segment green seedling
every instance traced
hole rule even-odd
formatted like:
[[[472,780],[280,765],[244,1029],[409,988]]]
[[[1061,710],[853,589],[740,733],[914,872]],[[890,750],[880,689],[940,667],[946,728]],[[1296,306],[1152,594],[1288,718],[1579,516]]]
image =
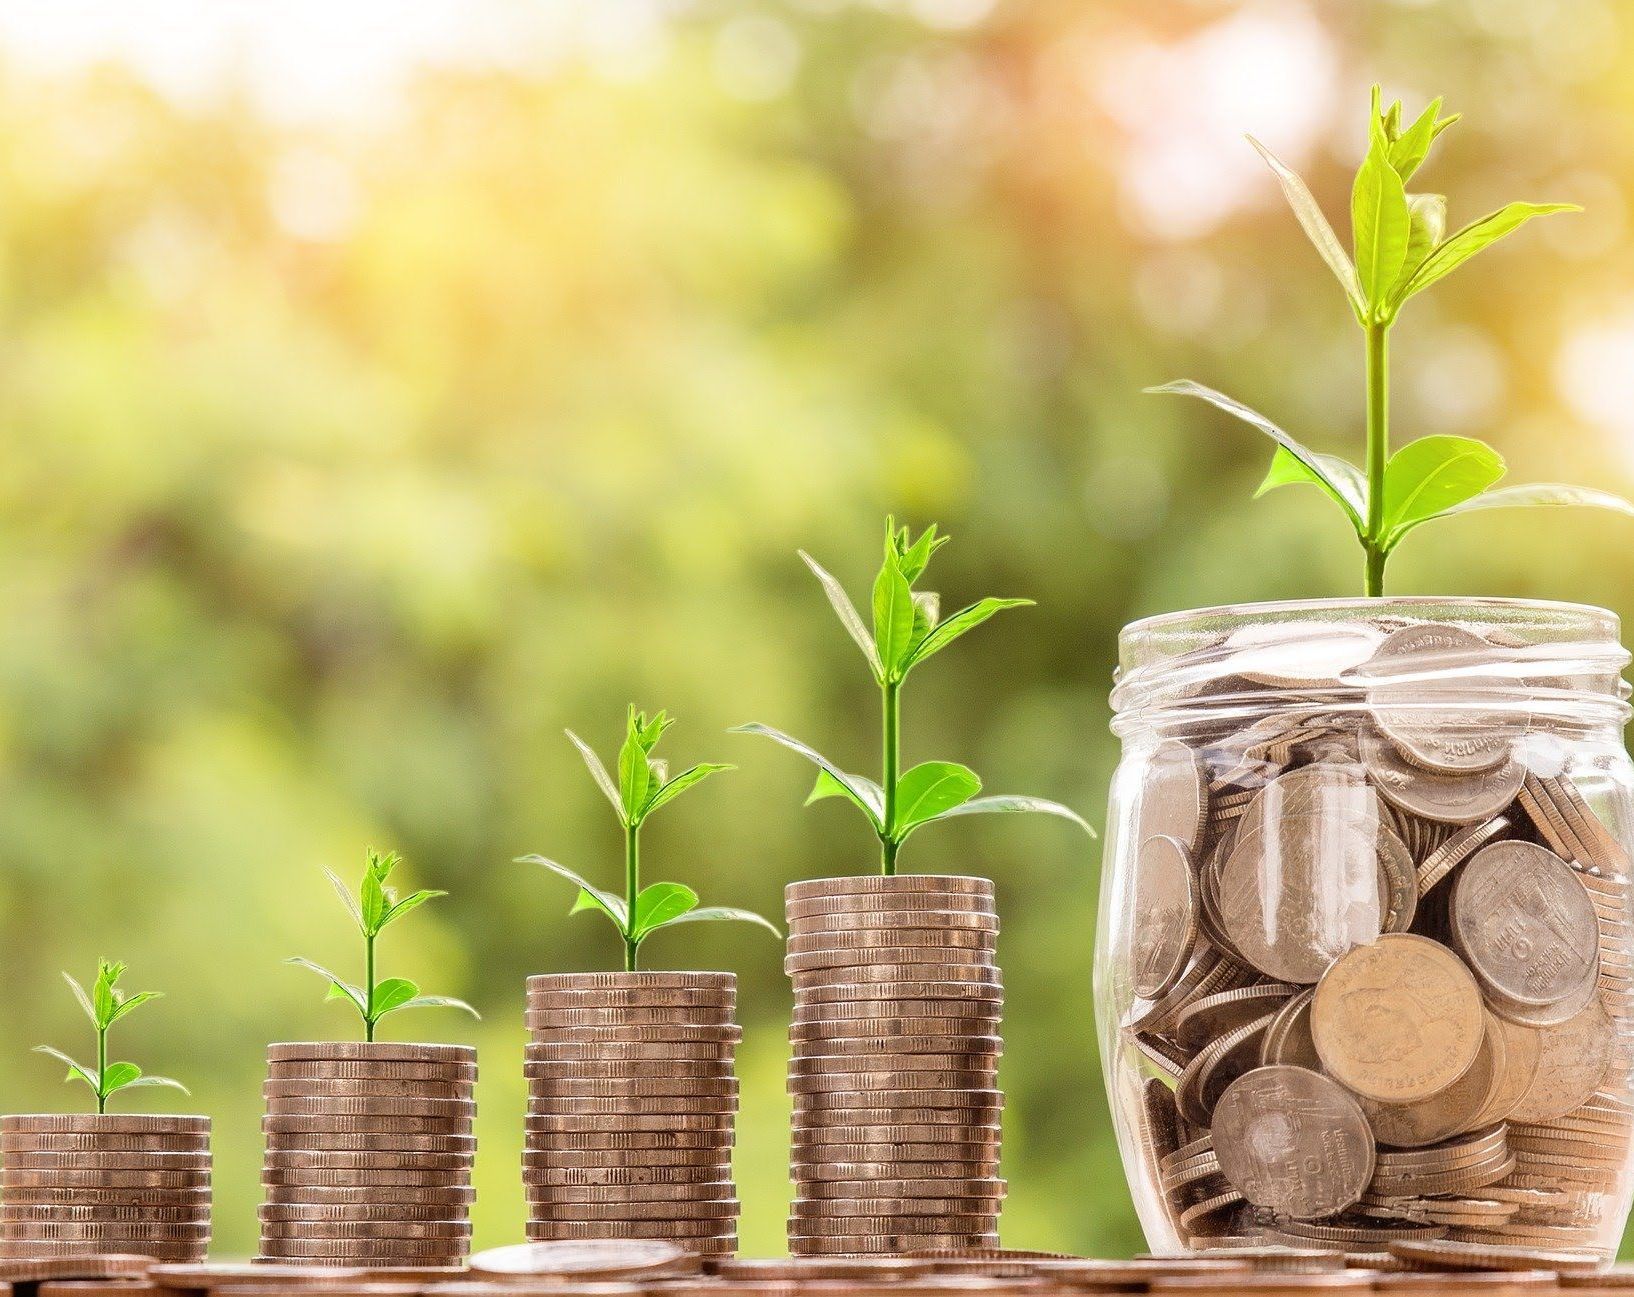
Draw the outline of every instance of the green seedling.
[[[592,911],[604,915],[617,930],[624,947],[624,970],[637,971],[641,944],[660,929],[683,923],[735,921],[759,924],[781,938],[780,929],[759,914],[739,907],[700,906],[697,892],[683,884],[665,881],[641,885],[640,833],[646,821],[655,811],[713,774],[733,769],[731,765],[699,763],[670,778],[666,761],[652,756],[655,746],[673,721],[662,710],[651,718],[629,706],[625,739],[618,755],[616,782],[592,748],[571,730],[566,731],[602,792],[613,806],[624,834],[625,887],[623,896],[598,888],[573,870],[537,854],[520,857],[518,862],[538,864],[578,886],[579,892],[569,913]]]
[[[381,853],[368,849],[366,867],[356,896],[332,870],[323,870],[363,936],[365,973],[362,986],[353,984],[313,961],[297,956],[284,961],[314,972],[330,983],[326,999],[348,1002],[359,1014],[364,1028],[364,1041],[375,1041],[377,1025],[386,1016],[406,1009],[440,1007],[457,1008],[480,1018],[475,1008],[460,999],[422,994],[416,982],[397,976],[376,981],[376,945],[382,930],[430,900],[448,894],[437,890],[420,890],[399,898],[385,882],[401,860],[396,852]]]
[[[186,1086],[171,1078],[144,1074],[138,1065],[125,1061],[108,1062],[108,1037],[111,1026],[142,1005],[161,997],[161,992],[142,992],[126,995],[116,985],[126,969],[125,963],[101,959],[90,993],[70,974],[64,972],[63,976],[94,1028],[96,1035],[96,1066],[92,1068],[81,1064],[65,1053],[50,1046],[35,1046],[36,1051],[47,1055],[68,1066],[68,1082],[79,1080],[87,1084],[95,1095],[96,1113],[106,1113],[109,1098],[116,1092],[140,1087],[168,1087],[187,1093]]]
[[[1442,194],[1408,193],[1406,186],[1426,159],[1432,144],[1459,116],[1440,117],[1441,99],[1434,100],[1412,124],[1403,126],[1400,102],[1381,112],[1379,87],[1373,88],[1367,152],[1354,180],[1351,205],[1353,257],[1347,254],[1304,181],[1250,136],[1250,141],[1275,173],[1299,223],[1340,284],[1365,340],[1365,470],[1340,457],[1313,452],[1264,416],[1217,391],[1186,379],[1147,390],[1201,398],[1257,429],[1278,443],[1270,468],[1256,495],[1290,484],[1313,484],[1341,508],[1364,550],[1366,595],[1382,596],[1387,559],[1406,536],[1425,522],[1500,507],[1588,506],[1634,515],[1634,505],[1615,495],[1588,488],[1552,483],[1496,487],[1506,471],[1504,460],[1486,443],[1468,437],[1432,435],[1409,442],[1392,455],[1389,440],[1389,332],[1405,304],[1480,252],[1537,217],[1580,210],[1572,204],[1512,202],[1447,235],[1447,200]]]
[[[922,826],[951,817],[987,813],[1044,813],[1066,818],[1093,834],[1088,824],[1067,806],[1040,798],[1014,795],[979,796],[982,782],[967,766],[947,761],[928,761],[901,772],[901,706],[903,685],[912,670],[1002,610],[1031,605],[1031,599],[983,598],[941,621],[938,594],[913,589],[932,556],[947,540],[932,524],[916,539],[887,519],[883,562],[872,589],[872,632],[865,623],[839,582],[803,551],[799,554],[815,575],[843,626],[863,653],[881,693],[883,728],[881,783],[845,771],[799,739],[757,722],[738,726],[733,732],[763,735],[800,754],[820,769],[807,804],[830,797],[843,797],[863,812],[881,844],[881,874],[896,874],[898,854],[905,840]]]

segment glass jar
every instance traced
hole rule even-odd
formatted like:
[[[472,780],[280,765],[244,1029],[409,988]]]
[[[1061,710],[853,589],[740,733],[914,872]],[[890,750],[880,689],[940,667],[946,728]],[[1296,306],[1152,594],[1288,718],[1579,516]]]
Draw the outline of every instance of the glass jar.
[[[1634,773],[1620,736],[1629,714],[1617,617],[1597,608],[1521,601],[1396,599],[1248,605],[1150,618],[1125,628],[1113,704],[1123,752],[1111,793],[1095,972],[1099,1041],[1120,1149],[1145,1235],[1154,1251],[1239,1245],[1327,1246],[1374,1259],[1405,1238],[1614,1253],[1631,1203],[1634,942],[1628,849],[1634,829]]]

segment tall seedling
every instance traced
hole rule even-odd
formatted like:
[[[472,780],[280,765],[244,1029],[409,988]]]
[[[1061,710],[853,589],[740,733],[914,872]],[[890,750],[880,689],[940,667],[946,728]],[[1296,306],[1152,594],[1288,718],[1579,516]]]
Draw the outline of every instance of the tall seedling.
[[[1273,170],[1302,228],[1338,280],[1365,340],[1365,470],[1338,456],[1314,453],[1263,415],[1217,391],[1185,379],[1147,390],[1201,398],[1263,432],[1278,444],[1258,495],[1287,484],[1314,484],[1340,507],[1364,550],[1364,591],[1370,596],[1383,595],[1386,561],[1405,537],[1425,522],[1491,508],[1581,505],[1634,515],[1634,505],[1605,491],[1554,483],[1495,487],[1507,469],[1503,459],[1486,443],[1468,437],[1432,435],[1409,442],[1392,455],[1389,438],[1389,334],[1404,305],[1480,252],[1537,217],[1579,210],[1572,204],[1512,202],[1447,235],[1447,199],[1441,194],[1407,192],[1434,141],[1459,118],[1440,116],[1442,100],[1434,100],[1412,124],[1403,126],[1400,102],[1381,112],[1378,86],[1373,88],[1367,152],[1356,174],[1351,194],[1352,256],[1346,252],[1304,181],[1257,141],[1249,140]]]
[[[950,817],[975,814],[1033,812],[1061,816],[1092,832],[1088,824],[1067,806],[1040,798],[1015,795],[978,796],[983,783],[966,765],[932,760],[901,771],[902,690],[911,671],[1001,610],[1031,605],[1032,600],[1017,598],[982,598],[941,621],[938,594],[914,589],[933,555],[947,540],[932,524],[916,539],[887,519],[883,561],[872,587],[872,631],[864,621],[839,582],[804,551],[800,555],[819,581],[838,618],[866,659],[880,692],[882,723],[882,778],[880,783],[845,771],[799,739],[757,722],[739,726],[733,731],[766,736],[812,761],[820,770],[807,804],[829,797],[843,797],[863,812],[880,843],[882,875],[897,873],[897,857],[905,840],[924,825]]]
[[[614,808],[624,835],[624,895],[602,890],[568,867],[537,854],[518,857],[519,862],[538,864],[576,885],[579,890],[570,913],[589,911],[602,914],[615,926],[623,946],[624,970],[637,971],[641,945],[660,929],[682,923],[733,921],[757,923],[781,938],[781,932],[764,917],[747,909],[720,906],[700,906],[698,894],[690,887],[676,882],[656,882],[643,886],[641,879],[641,830],[652,813],[713,774],[732,769],[731,765],[700,763],[670,778],[666,762],[652,755],[659,740],[673,722],[662,710],[651,718],[629,706],[625,738],[618,757],[616,783],[594,750],[570,729],[567,733],[597,784]]]

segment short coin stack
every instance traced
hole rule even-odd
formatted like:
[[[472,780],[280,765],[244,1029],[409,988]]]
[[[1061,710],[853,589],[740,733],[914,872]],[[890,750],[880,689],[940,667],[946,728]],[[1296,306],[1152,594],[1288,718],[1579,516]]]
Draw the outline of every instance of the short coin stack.
[[[792,1175],[797,1194],[789,1224],[790,1251],[797,1255],[834,1255],[995,1246],[1004,1183],[998,1176],[1002,1095],[996,1080],[1003,992],[995,957],[998,924],[991,881],[970,877],[896,875],[822,879],[792,884],[785,891],[790,936],[786,966],[795,990],[789,1087],[794,1099]]]
[[[316,1265],[441,1266],[459,1264],[469,1250],[476,1052],[472,1047],[436,1044],[332,1043],[272,1044],[265,1093],[267,1107],[260,1260]]]
[[[210,1120],[201,1116],[86,1115],[12,1115],[0,1119],[0,1258],[44,1257],[110,1253],[140,1254],[178,1263],[203,1260],[210,1239],[211,1191]]]
[[[741,1028],[735,1024],[736,978],[727,972],[628,973],[543,975],[528,979],[526,1074],[529,1089],[523,1175],[529,1207],[528,1236],[531,1240],[650,1239],[674,1241],[706,1256],[734,1253],[739,1209],[730,1168],[739,1088],[733,1069]]]

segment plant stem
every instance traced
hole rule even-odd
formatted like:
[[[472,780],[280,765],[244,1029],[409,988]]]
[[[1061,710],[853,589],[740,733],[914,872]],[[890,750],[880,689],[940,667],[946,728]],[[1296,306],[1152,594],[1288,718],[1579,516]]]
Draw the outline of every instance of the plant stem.
[[[900,698],[901,682],[886,683],[883,688],[883,785],[884,802],[882,844],[882,875],[893,876],[896,872],[896,859],[900,844],[895,837],[897,792],[900,763]]]
[[[1383,592],[1385,563],[1387,558],[1386,538],[1383,534],[1385,505],[1384,479],[1389,455],[1388,324],[1370,323],[1366,328],[1366,463],[1368,490],[1367,534],[1364,540],[1366,557],[1365,592],[1368,597],[1379,597]]]
[[[375,993],[375,970],[376,966],[375,947],[376,935],[365,934],[366,955],[365,960],[366,970],[365,975],[366,1010],[364,1016],[365,1042],[374,1042],[376,1022],[374,1015]]]
[[[105,1076],[107,1068],[107,1027],[98,1026],[97,1031],[97,1112],[99,1116],[106,1112],[107,1097]]]
[[[624,964],[626,972],[637,972],[639,943],[633,937],[636,901],[640,888],[639,839],[640,824],[626,825],[626,925],[624,934],[625,954]]]

